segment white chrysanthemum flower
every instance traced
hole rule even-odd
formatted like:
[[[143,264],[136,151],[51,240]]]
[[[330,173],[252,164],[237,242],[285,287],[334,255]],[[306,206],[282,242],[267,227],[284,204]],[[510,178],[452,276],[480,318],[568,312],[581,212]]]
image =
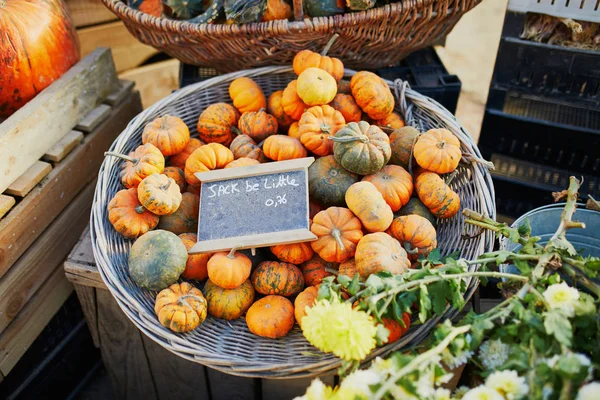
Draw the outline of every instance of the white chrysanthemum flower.
[[[426,371],[422,371],[419,375],[419,379],[417,380],[415,384],[417,392],[420,398],[428,398],[434,395],[435,391],[434,386],[435,377],[434,373],[432,369],[427,369]]]
[[[458,400],[462,399],[466,393],[468,393],[470,389],[468,386],[464,386],[464,385],[455,389],[453,396],[453,398],[457,399]]]
[[[453,379],[454,375],[453,373],[448,373],[438,377],[435,379],[435,383],[438,385],[442,385],[447,383],[451,381]]]
[[[383,376],[391,375],[396,369],[392,360],[390,359],[383,359],[380,357],[376,357],[370,369],[374,371]]]
[[[371,391],[370,386],[379,384],[382,380],[380,375],[374,371],[370,370],[356,370],[347,376],[341,383],[340,388],[351,391],[355,393],[359,393],[366,396],[370,396],[372,392]]]
[[[576,400],[595,400],[600,399],[600,382],[591,382],[581,387],[577,395]]]
[[[394,385],[389,391],[390,396],[394,399],[411,400],[419,400],[419,399],[405,390],[402,386],[398,385]]]
[[[579,353],[569,353],[562,355],[556,355],[548,359],[542,359],[542,362],[546,362],[549,367],[554,369],[561,358],[565,358],[572,357],[576,358],[579,363],[583,368],[587,368],[587,374],[586,381],[592,379],[593,375],[593,367],[589,358],[585,354]]]
[[[312,379],[311,385],[307,389],[305,395],[294,398],[293,400],[326,400],[331,393],[331,389],[326,386],[319,378]]]
[[[434,399],[432,400],[450,400],[451,398],[451,392],[447,389],[441,388],[437,388],[434,393],[432,398]]]
[[[563,310],[567,316],[572,317],[574,314],[575,306],[579,298],[580,294],[578,290],[569,286],[564,282],[561,283],[550,285],[542,295],[552,310],[556,308]]]
[[[495,390],[504,396],[507,400],[515,400],[520,399],[528,393],[529,388],[526,382],[525,378],[518,376],[517,372],[513,370],[505,370],[503,371],[497,371],[488,376],[485,383],[486,386]]]
[[[510,345],[503,343],[499,338],[494,340],[488,340],[483,343],[480,347],[479,352],[479,357],[484,367],[488,370],[494,370],[502,366],[508,359],[510,351]]]
[[[468,391],[462,398],[462,400],[504,400],[503,396],[495,390],[491,388],[484,386],[480,386],[475,388]]]
[[[454,369],[462,365],[467,363],[470,358],[472,357],[473,353],[472,351],[464,350],[460,351],[457,355],[453,355],[449,349],[445,349],[442,353],[442,360],[446,365],[450,369]]]

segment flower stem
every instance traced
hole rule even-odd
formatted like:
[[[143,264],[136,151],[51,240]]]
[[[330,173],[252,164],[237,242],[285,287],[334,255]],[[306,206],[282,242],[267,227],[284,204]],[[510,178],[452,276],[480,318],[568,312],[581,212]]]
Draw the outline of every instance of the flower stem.
[[[568,229],[575,228],[585,228],[585,224],[578,222],[574,222],[572,219],[576,209],[578,196],[578,190],[580,186],[580,181],[571,175],[570,182],[567,193],[567,201],[561,216],[561,222],[557,230],[549,241],[549,244],[558,239],[565,239],[565,236]]]

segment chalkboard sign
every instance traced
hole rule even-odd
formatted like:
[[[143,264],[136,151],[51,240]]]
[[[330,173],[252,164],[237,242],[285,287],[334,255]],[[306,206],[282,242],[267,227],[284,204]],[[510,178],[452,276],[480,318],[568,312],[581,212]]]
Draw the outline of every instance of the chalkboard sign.
[[[313,157],[277,162],[199,173],[195,174],[201,182],[198,240],[189,253],[199,253],[230,250],[235,247],[240,249],[261,247],[287,243],[294,243],[315,240],[316,236],[310,232],[309,221],[308,178],[307,169],[315,159]]]

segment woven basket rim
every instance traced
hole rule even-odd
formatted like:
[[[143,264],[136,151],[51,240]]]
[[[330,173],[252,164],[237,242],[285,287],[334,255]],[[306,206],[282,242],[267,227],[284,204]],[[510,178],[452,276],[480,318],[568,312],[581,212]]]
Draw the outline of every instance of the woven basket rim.
[[[181,357],[230,374],[247,377],[277,379],[311,377],[334,370],[341,365],[341,360],[330,354],[326,354],[310,363],[298,364],[278,362],[270,364],[265,361],[211,352],[189,341],[186,337],[166,330],[160,324],[154,314],[149,312],[145,307],[113,272],[112,259],[102,244],[104,240],[103,229],[107,222],[102,219],[103,203],[99,200],[108,184],[107,179],[112,160],[107,159],[103,162],[99,175],[90,218],[93,253],[102,279],[124,313],[147,336],[168,350]],[[244,76],[255,77],[278,74],[293,73],[293,68],[288,66],[277,66],[250,69],[219,76],[182,88],[156,103],[133,118],[124,130],[111,146],[111,151],[126,144],[135,130],[140,126],[146,118],[169,104],[212,86]],[[403,101],[398,106],[409,114],[411,105],[406,104],[406,98],[412,101],[418,99],[422,102],[421,107],[428,107],[445,114],[441,117],[449,125],[453,125],[452,132],[459,137],[462,143],[474,152],[465,157],[481,157],[478,147],[451,114],[437,102],[412,90],[405,82],[398,80],[394,82],[386,81],[396,93],[401,92]],[[448,306],[443,315],[434,317],[410,331],[397,342],[377,348],[367,357],[366,362],[394,351],[412,346],[422,341],[440,320],[455,317],[460,312]],[[477,187],[487,189],[478,191],[478,200],[490,217],[495,218],[495,197],[490,172],[479,163],[472,163],[470,169],[472,174],[471,178]],[[485,232],[478,238],[478,249],[483,252],[492,250],[494,241],[492,232]],[[477,288],[478,279],[472,278],[467,281],[467,288],[464,298],[466,303]],[[353,75],[356,71],[345,69],[345,76]]]
[[[240,34],[277,34],[281,33],[314,31],[323,26],[330,27],[339,27],[350,26],[369,21],[376,21],[387,18],[392,15],[412,12],[416,13],[422,8],[434,5],[441,0],[404,0],[363,11],[358,11],[326,17],[306,17],[301,21],[278,20],[265,22],[242,24],[196,24],[181,20],[174,20],[153,16],[130,7],[121,0],[102,0],[106,7],[122,20],[138,24],[159,31],[187,34],[196,34],[202,36],[234,36]],[[453,0],[457,2],[465,3],[466,7],[448,7],[446,17],[453,15],[460,15],[476,5],[483,0]]]

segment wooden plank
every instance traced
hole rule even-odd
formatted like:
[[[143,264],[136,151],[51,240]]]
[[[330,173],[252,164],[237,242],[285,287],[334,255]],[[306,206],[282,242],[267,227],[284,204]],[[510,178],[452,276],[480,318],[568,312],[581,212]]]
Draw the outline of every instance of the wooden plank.
[[[108,95],[104,102],[112,106],[115,106],[121,103],[133,89],[135,85],[135,82],[127,80],[122,80],[122,78],[119,82],[119,87],[114,91]]]
[[[50,162],[58,163],[68,155],[83,139],[83,133],[75,130],[72,130],[66,135],[62,138],[44,154],[43,159]]]
[[[120,78],[134,81],[137,89],[141,94],[143,108],[146,108],[172,93],[172,91],[179,88],[179,60],[172,59],[133,69],[120,74]]]
[[[146,352],[149,362],[157,393],[160,399],[199,400],[210,400],[210,395],[206,379],[206,369],[203,365],[189,361],[170,352],[146,336],[142,335]]]
[[[0,125],[0,193],[4,190],[38,160],[58,141],[63,137],[89,112],[102,102],[102,100],[119,85],[109,49],[97,49],[73,67]]]
[[[65,278],[63,270],[59,265],[55,270],[50,277],[38,291],[18,316],[0,336],[0,372],[5,376],[9,373],[18,361],[72,292],[73,288],[72,284]]]
[[[117,18],[113,13],[104,6],[100,0],[66,0],[69,12],[76,27],[79,27],[97,24],[110,21],[116,20]]]
[[[91,182],[82,191],[47,229],[39,237],[0,280],[0,333],[4,331],[21,310],[52,273],[57,265],[61,265],[77,241],[81,233],[88,223],[95,187],[95,182]]]
[[[98,270],[95,265],[88,265],[67,261],[66,261],[64,265],[65,272],[68,278],[71,282],[80,284],[86,286],[91,286],[102,289],[108,289],[101,278]]]
[[[46,162],[41,161],[37,161],[32,165],[23,174],[7,187],[4,193],[20,197],[24,197],[44,178],[49,174],[52,169],[52,165]]]
[[[227,374],[207,367],[207,375],[211,392],[212,400],[259,400],[258,396],[260,383],[260,379],[245,378]]]
[[[10,209],[15,205],[16,201],[13,197],[1,194],[0,195],[0,218],[7,214]]]
[[[83,311],[95,348],[100,348],[100,342],[98,330],[97,305],[96,300],[96,288],[84,286],[83,285],[73,284]]]
[[[122,22],[118,21],[77,30],[81,45],[81,50],[83,55],[87,55],[94,51],[97,47],[107,47],[111,49],[117,71],[123,71],[140,66],[149,58],[158,53],[156,49],[140,42],[130,33]]]
[[[149,400],[158,398],[150,368],[142,340],[142,334],[124,314],[108,290],[98,290],[96,294],[98,315],[98,329],[100,340],[100,347],[103,361],[112,381],[115,397],[119,399],[140,399]]]
[[[129,99],[123,103],[121,107],[114,109],[110,117],[94,132],[84,137],[83,143],[68,155],[48,176],[46,180],[36,187],[0,221],[0,277],[4,275],[10,267],[71,201],[84,186],[96,177],[100,165],[103,160],[103,152],[108,149],[115,138],[125,127],[132,118],[141,111],[139,93],[134,92]]]
[[[105,104],[101,104],[86,115],[74,128],[87,133],[92,131],[111,114],[111,107]]]

